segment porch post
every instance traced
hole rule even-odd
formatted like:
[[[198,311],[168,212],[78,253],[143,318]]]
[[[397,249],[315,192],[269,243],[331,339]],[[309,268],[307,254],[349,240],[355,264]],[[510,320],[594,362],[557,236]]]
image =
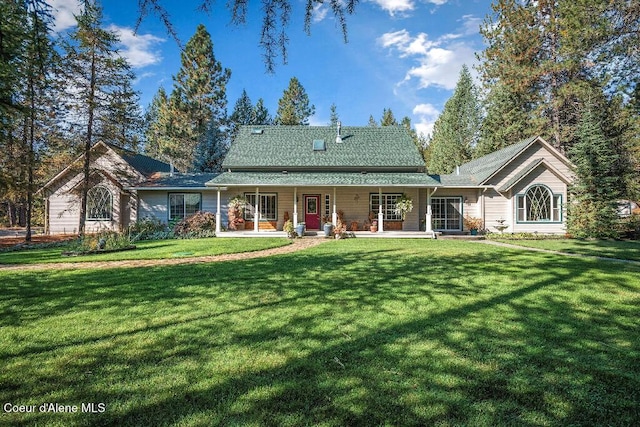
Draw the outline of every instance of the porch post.
[[[293,220],[293,224],[295,228],[298,224],[298,213],[297,209],[298,205],[297,196],[297,187],[294,187],[294,196],[293,203],[294,201]]]
[[[382,203],[383,203],[382,194],[382,190],[380,186],[379,188],[379,202],[378,223],[378,228],[379,232],[383,232],[384,230],[384,226],[383,221],[384,223],[384,217]]]
[[[431,197],[431,190],[427,188],[427,202],[425,230],[427,232],[432,232],[432,218]]]
[[[221,219],[221,191],[219,187],[217,190],[217,200],[216,219],[215,232],[217,236],[221,231],[221,223],[220,225]]]
[[[332,225],[335,227],[337,224],[337,219],[336,200],[336,187],[333,187],[333,198],[332,217]]]
[[[259,230],[260,210],[260,206],[259,189],[260,188],[256,187],[255,195],[254,216],[254,232],[258,232]]]

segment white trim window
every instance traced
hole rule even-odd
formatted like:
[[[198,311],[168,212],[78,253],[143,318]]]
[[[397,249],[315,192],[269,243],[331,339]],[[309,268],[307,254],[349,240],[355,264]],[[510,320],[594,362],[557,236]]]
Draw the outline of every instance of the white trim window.
[[[112,195],[108,188],[102,185],[98,185],[88,190],[87,194],[86,213],[86,220],[112,220],[113,200]]]
[[[395,208],[397,200],[402,197],[402,193],[382,193],[382,210],[384,217],[383,217],[385,221],[402,221],[402,216],[396,212]],[[370,211],[376,213],[376,218],[379,211],[380,201],[380,193],[370,193]]]
[[[268,221],[277,221],[277,193],[259,193],[260,201],[260,219]],[[245,197],[248,203],[244,213],[244,219],[248,221],[254,221],[254,213],[256,197],[256,193],[245,193]]]
[[[201,201],[202,197],[200,193],[169,193],[169,220],[179,220],[194,214],[201,210]]]
[[[462,197],[431,197],[432,221],[432,229],[438,231],[462,231],[462,227],[463,223],[462,218]]]
[[[524,194],[518,194],[516,197],[516,216],[517,222],[561,222],[562,198],[562,194],[555,194],[547,186],[540,184],[535,184],[528,188]]]

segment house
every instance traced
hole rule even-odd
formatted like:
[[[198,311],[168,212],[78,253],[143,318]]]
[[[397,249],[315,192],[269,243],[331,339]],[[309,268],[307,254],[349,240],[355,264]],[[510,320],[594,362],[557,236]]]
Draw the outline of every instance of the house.
[[[177,220],[201,210],[216,211],[215,191],[203,185],[217,174],[182,174],[173,172],[169,164],[99,141],[91,149],[90,189],[87,195],[87,205],[86,232],[95,232],[103,230],[121,231],[139,219],[147,217],[159,218],[164,222]],[[82,171],[83,156],[80,156],[70,165],[45,184],[40,190],[45,199],[45,231],[51,234],[76,234],[79,226],[80,196],[80,188],[84,175]]]
[[[346,224],[352,229],[361,229],[370,217],[377,219],[379,231],[395,230],[457,233],[465,231],[464,216],[480,218],[487,230],[496,231],[498,227],[510,232],[563,233],[566,222],[564,205],[567,199],[567,185],[572,181],[572,167],[570,161],[541,138],[533,137],[458,167],[452,175],[428,175],[424,162],[407,131],[401,127],[342,127],[339,123],[337,127],[281,126],[242,127],[223,164],[224,172],[205,184],[228,194],[245,196],[250,206],[245,212],[245,227],[255,230],[281,230],[286,217],[291,217],[294,223],[305,222],[307,229],[319,229],[324,219],[335,224],[337,215],[342,212]],[[394,208],[396,202],[404,193],[412,199],[414,208],[403,221]]]
[[[319,230],[325,221],[335,224],[340,214],[349,229],[360,230],[372,219],[378,220],[378,231],[394,230],[457,233],[466,232],[464,217],[478,218],[489,231],[560,233],[565,231],[567,187],[573,178],[571,162],[540,137],[533,137],[460,166],[451,175],[430,175],[408,132],[402,127],[348,127],[339,125],[332,127],[292,126],[242,126],[226,157],[221,174],[190,174],[172,173],[168,164],[99,142],[92,149],[92,173],[86,231],[108,228],[118,230],[139,219],[151,216],[168,223],[200,210],[216,212],[218,233],[227,223],[226,202],[237,195],[247,200],[243,227],[256,232],[281,230],[288,217],[295,223],[304,222],[308,230]],[[79,159],[43,187],[47,202],[47,229],[50,233],[75,232],[78,222],[78,187],[83,175],[78,170]],[[395,202],[404,195],[412,198],[414,209],[403,219],[395,210]]]

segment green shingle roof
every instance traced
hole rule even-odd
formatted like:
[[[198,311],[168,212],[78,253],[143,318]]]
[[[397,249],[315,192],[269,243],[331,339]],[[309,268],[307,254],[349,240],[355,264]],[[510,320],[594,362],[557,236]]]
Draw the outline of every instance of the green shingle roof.
[[[442,176],[443,184],[460,185],[454,183],[466,181],[475,185],[483,184],[485,180],[494,174],[537,139],[537,136],[524,140],[474,160],[460,166],[459,175],[454,172],[453,174]]]
[[[223,169],[240,170],[349,170],[353,171],[372,170],[424,171],[424,162],[406,129],[400,126],[376,127],[341,127],[342,143],[336,142],[337,131],[336,127],[292,126],[242,126],[223,163]],[[314,140],[325,140],[326,150],[313,150]]]
[[[152,175],[145,181],[135,186],[136,189],[147,189],[151,190],[156,189],[179,188],[204,188],[206,183],[217,176],[217,173],[175,173],[172,175],[168,173],[157,173]]]
[[[390,186],[415,187],[438,186],[440,182],[425,173],[395,172],[370,172],[365,174],[361,173],[337,172],[289,172],[285,174],[276,172],[226,172],[207,182],[207,186],[321,186]]]

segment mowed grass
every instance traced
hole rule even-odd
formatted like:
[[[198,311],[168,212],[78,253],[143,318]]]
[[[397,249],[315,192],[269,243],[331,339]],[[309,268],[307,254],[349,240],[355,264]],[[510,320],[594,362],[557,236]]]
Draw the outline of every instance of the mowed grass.
[[[576,254],[630,260],[640,262],[640,241],[605,240],[573,239],[543,239],[541,240],[504,240],[504,242],[520,246],[544,249]]]
[[[287,238],[223,238],[183,239],[177,239],[135,242],[136,249],[124,251],[76,256],[63,256],[62,252],[68,250],[67,246],[9,252],[0,252],[0,264],[27,264],[73,262],[112,261],[123,260],[152,259],[160,259],[180,257],[192,257],[236,253],[256,251],[287,245],[291,243]]]
[[[255,426],[499,425],[637,425],[640,420],[640,333],[637,320],[640,303],[640,267],[615,263],[522,251],[465,242],[413,240],[352,239],[331,242],[294,254],[232,262],[137,269],[79,269],[72,271],[0,273],[0,401],[23,405],[105,403],[103,414],[0,413],[0,424],[31,425],[174,425],[185,426],[230,425]]]

